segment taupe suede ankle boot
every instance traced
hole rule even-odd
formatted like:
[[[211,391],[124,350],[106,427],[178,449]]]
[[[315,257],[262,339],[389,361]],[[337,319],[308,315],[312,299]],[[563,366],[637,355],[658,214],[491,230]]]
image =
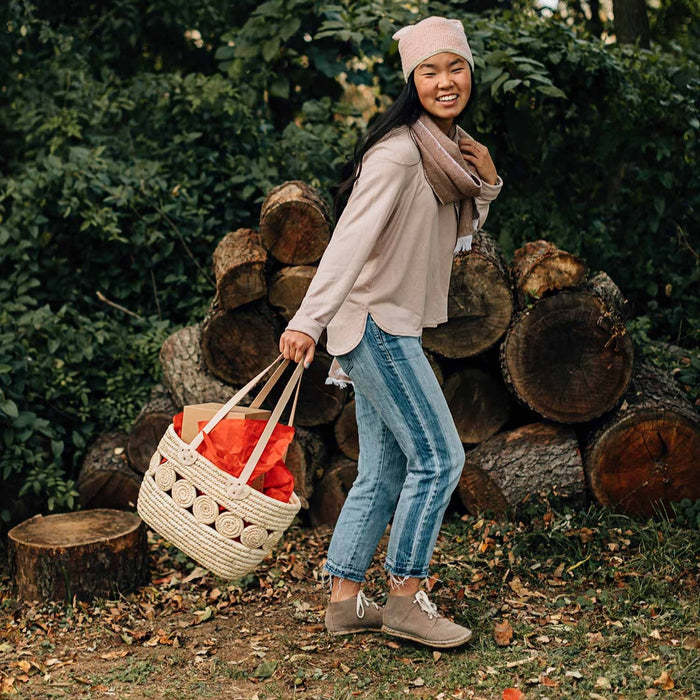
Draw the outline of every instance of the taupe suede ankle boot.
[[[435,604],[430,601],[426,593],[421,590],[411,596],[390,595],[384,609],[384,623],[382,627],[382,631],[393,636],[418,642],[432,647],[443,648],[456,647],[468,641],[472,635],[471,630],[456,624],[441,616]]]
[[[381,631],[383,622],[383,610],[360,590],[356,596],[339,602],[330,602],[325,615],[325,627],[332,636],[367,631]]]

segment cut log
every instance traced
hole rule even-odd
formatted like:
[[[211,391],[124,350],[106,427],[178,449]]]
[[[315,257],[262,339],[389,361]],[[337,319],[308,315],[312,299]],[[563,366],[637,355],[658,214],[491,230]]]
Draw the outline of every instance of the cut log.
[[[142,476],[132,470],[127,460],[126,449],[128,438],[127,433],[107,433],[99,437],[86,452],[77,482],[82,508],[100,508],[135,509]]]
[[[339,448],[344,455],[350,459],[356,461],[359,457],[359,444],[358,429],[356,421],[355,408],[355,401],[351,400],[345,407],[335,423],[334,428],[335,437]]]
[[[587,270],[582,260],[572,254],[557,248],[552,242],[542,240],[525,243],[525,246],[515,251],[512,266],[513,276],[520,306],[524,306],[530,299],[539,299],[546,293],[578,285],[585,277]]]
[[[74,596],[86,600],[96,597],[107,597],[129,592],[149,582],[148,551],[145,525],[137,515],[116,510],[98,509],[47,516],[38,515],[18,525],[9,532],[10,569],[17,585],[20,597],[28,601],[64,600],[71,601]]]
[[[320,259],[330,239],[330,219],[328,207],[317,191],[302,181],[288,181],[272,189],[266,197],[261,208],[260,229],[263,244],[276,259],[285,264],[294,265],[308,265]]]
[[[215,248],[212,258],[217,288],[217,294],[222,307],[226,310],[230,310],[266,296],[267,292],[265,273],[267,254],[261,243],[261,235],[251,229],[241,228],[226,235]]]
[[[323,525],[334,526],[337,520],[348,493],[357,475],[357,462],[343,457],[335,456],[323,477],[315,484],[314,493],[310,501],[309,516],[312,527],[317,528]]]
[[[276,318],[265,301],[258,301],[230,311],[225,311],[215,299],[201,328],[201,349],[204,362],[210,372],[224,381],[235,386],[242,386],[276,359],[279,354],[278,346],[281,333]]]
[[[304,371],[300,389],[295,420],[295,424],[304,427],[316,427],[331,423],[339,416],[346,402],[347,395],[349,390],[335,385],[326,385],[325,382],[331,365],[332,359],[326,352],[317,348],[314,355],[314,359],[309,368]],[[285,374],[273,389],[263,405],[268,408],[273,408],[282,392],[288,374]],[[286,371],[291,374],[292,367]]]
[[[593,282],[574,289],[561,291],[545,297],[520,313],[514,320],[501,347],[501,367],[507,386],[520,401],[542,416],[563,423],[586,422],[610,410],[619,400],[626,388],[631,375],[633,356],[632,342],[617,309],[609,304],[610,297]]]
[[[152,388],[149,400],[135,420],[130,431],[127,443],[127,455],[131,467],[140,474],[144,474],[149,466],[150,459],[157,447],[164,433],[172,421],[173,416],[182,409],[176,405],[165,386],[158,384]]]
[[[313,266],[296,266],[284,268],[276,273],[270,281],[268,299],[273,306],[277,307],[284,319],[288,321],[292,318],[300,306],[317,268]]]
[[[560,495],[571,498],[581,498],[585,491],[585,481],[581,456],[574,429],[568,427],[542,423],[536,423],[495,435],[468,452],[457,492],[462,502],[470,513],[477,514],[487,509],[492,511],[500,518],[512,516],[516,506],[528,497],[543,491],[555,491]]]
[[[296,427],[294,439],[289,447],[285,463],[294,476],[295,483],[294,490],[299,497],[303,508],[308,509],[309,505],[309,499],[313,493],[315,479],[321,477],[327,460],[327,449],[322,437],[310,430]]]
[[[424,349],[424,354],[428,360],[441,387],[444,383],[444,375],[442,369],[438,360],[433,354],[425,350]]]
[[[236,390],[210,373],[203,360],[200,344],[201,330],[199,324],[182,328],[167,338],[161,348],[159,357],[162,370],[162,381],[171,394],[179,411],[186,405],[213,402],[224,403],[232,397]]]
[[[446,380],[443,390],[460,436],[463,443],[472,444],[480,443],[494,435],[505,425],[509,417],[511,400],[500,376],[496,377],[480,369],[467,367],[458,371]]]
[[[640,363],[634,370],[630,385],[618,409],[587,427],[584,437],[586,470],[591,490],[599,502],[614,509],[634,514],[650,515],[658,508],[686,498],[694,501],[700,497],[700,426],[698,414],[671,378],[646,363]]]
[[[465,358],[477,355],[495,344],[507,329],[513,312],[514,304],[509,271],[501,253],[492,237],[483,231],[473,237],[472,250],[455,255],[453,263],[448,306],[448,322],[435,328],[425,328],[423,335],[423,347],[445,358]]]

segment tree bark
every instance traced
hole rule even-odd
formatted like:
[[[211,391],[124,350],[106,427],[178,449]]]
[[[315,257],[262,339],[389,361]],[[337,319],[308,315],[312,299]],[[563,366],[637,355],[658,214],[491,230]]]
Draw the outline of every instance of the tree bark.
[[[266,296],[267,288],[265,273],[267,254],[261,243],[261,235],[250,229],[243,228],[227,234],[219,243],[215,249],[212,258],[217,288],[217,294],[222,307],[226,310],[230,310]]]
[[[500,377],[496,377],[478,368],[465,367],[449,377],[445,383],[443,390],[462,442],[469,444],[478,444],[495,434],[507,423],[510,413],[510,397]]]
[[[127,443],[127,456],[132,468],[142,475],[147,471],[151,457],[156,449],[164,433],[172,421],[173,416],[181,410],[174,402],[165,386],[158,384],[152,388],[149,400],[135,420],[130,431]]]
[[[324,476],[315,484],[314,493],[310,501],[309,514],[312,527],[316,528],[326,525],[333,527],[337,520],[348,493],[357,475],[357,462],[343,457],[336,456],[332,461]]]
[[[700,426],[697,413],[672,379],[649,364],[643,362],[636,366],[628,389],[618,409],[587,427],[584,437],[586,470],[592,492],[599,502],[609,507],[629,513],[649,515],[661,505],[666,506],[686,498],[693,500],[700,498]]]
[[[45,516],[38,515],[13,528],[9,534],[10,567],[21,597],[28,601],[64,600],[69,602],[75,596],[81,599],[110,596],[131,591],[149,581],[148,549],[145,526],[137,515],[114,510],[100,509]]]
[[[231,311],[225,311],[215,299],[201,328],[201,349],[204,362],[210,372],[224,381],[235,386],[243,386],[253,377],[274,361],[279,354],[278,342],[281,332],[275,316],[264,301],[255,302]]]
[[[128,440],[126,433],[119,432],[103,434],[87,451],[76,483],[82,508],[102,508],[135,509],[142,476],[132,470],[127,460],[126,447]]]
[[[426,328],[423,334],[423,344],[426,349],[448,358],[466,358],[479,354],[496,343],[507,329],[513,310],[513,297],[509,272],[502,255],[495,242],[488,234],[483,231],[473,237],[472,250],[454,256],[448,303],[448,322],[435,328]]]
[[[573,498],[584,496],[585,482],[580,451],[573,429],[546,423],[535,423],[496,435],[467,453],[463,472],[456,491],[469,513],[477,514],[487,509],[491,510],[500,518],[512,516],[516,506],[526,498],[539,492],[555,490],[558,494]]]
[[[309,499],[312,495],[314,490],[314,480],[322,476],[324,466],[327,460],[327,448],[322,438],[313,431],[302,428],[296,427],[294,439],[290,445],[285,462],[287,467],[294,476],[295,482],[294,491],[299,496],[303,508],[308,509],[309,505]]]
[[[650,38],[649,23],[645,0],[613,0],[613,16],[615,32],[618,43],[623,44],[633,44],[638,41],[641,48],[650,49]]]
[[[586,267],[582,260],[567,252],[559,249],[553,244],[544,240],[529,242],[523,247],[515,251],[512,269],[519,306],[523,307],[530,298],[538,299],[548,292],[554,291],[578,285],[584,278],[587,271]]]
[[[337,444],[342,453],[351,460],[357,461],[359,457],[359,439],[355,411],[356,405],[353,399],[344,408],[334,426],[334,431]]]
[[[610,278],[598,276],[588,284],[573,289],[563,290],[539,300],[530,308],[524,309],[512,322],[501,347],[501,367],[507,386],[520,401],[542,416],[563,423],[585,422],[604,414],[617,403],[627,387],[632,370],[633,348],[612,293],[603,283]]]
[[[275,274],[270,281],[268,299],[273,306],[277,307],[284,319],[288,322],[298,309],[306,293],[317,268],[313,266],[296,266],[284,268]]]
[[[272,189],[266,197],[261,208],[260,229],[263,244],[276,259],[285,264],[294,265],[306,265],[319,261],[330,239],[330,217],[328,207],[317,191],[302,181],[288,181]]]
[[[195,325],[182,328],[166,339],[161,349],[159,358],[162,370],[162,381],[171,393],[174,402],[180,411],[185,405],[213,402],[225,403],[232,397],[236,390],[210,373],[203,360],[201,349],[201,325]]]

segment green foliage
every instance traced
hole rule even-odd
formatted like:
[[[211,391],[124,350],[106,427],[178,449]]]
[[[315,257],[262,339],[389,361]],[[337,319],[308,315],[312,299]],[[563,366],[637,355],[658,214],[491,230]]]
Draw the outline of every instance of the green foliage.
[[[93,1],[12,0],[5,5],[0,42],[0,422],[3,444],[0,465],[12,500],[36,494],[45,509],[74,506],[74,478],[88,442],[104,429],[128,426],[158,376],[157,353],[162,340],[178,325],[201,319],[213,292],[208,260],[217,241],[230,229],[256,225],[261,201],[268,189],[286,179],[304,179],[328,193],[360,132],[404,85],[393,33],[397,27],[434,13],[463,19],[476,57],[476,96],[464,124],[488,144],[506,186],[487,223],[508,254],[527,239],[546,238],[584,257],[592,268],[608,270],[632,301],[636,315],[649,320],[644,333],[687,346],[698,334],[698,257],[689,243],[700,195],[693,185],[700,125],[697,108],[698,66],[691,51],[683,53],[692,29],[662,2],[654,27],[658,38],[667,26],[678,28],[674,37],[665,35],[664,50],[619,49],[581,38],[577,30],[524,9],[483,15],[467,14],[469,3],[290,0],[242,3],[127,0],[106,7]]]

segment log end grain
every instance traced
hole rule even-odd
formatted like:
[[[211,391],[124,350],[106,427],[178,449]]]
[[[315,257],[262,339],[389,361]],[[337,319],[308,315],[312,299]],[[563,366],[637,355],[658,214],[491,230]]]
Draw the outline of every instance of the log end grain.
[[[309,514],[312,527],[317,528],[326,525],[333,527],[337,520],[348,493],[357,476],[357,462],[342,457],[334,459],[322,478],[316,483],[314,493],[310,501]]]
[[[617,404],[628,385],[632,373],[633,345],[619,316],[607,306],[599,296],[588,289],[562,290],[537,302],[531,308],[523,310],[514,320],[501,347],[501,360],[504,379],[514,395],[527,406],[544,417],[564,423],[586,422],[607,412]]]
[[[700,429],[697,419],[662,406],[658,407],[649,406],[636,411],[630,411],[599,434],[585,460],[591,491],[603,505],[632,514],[650,515],[661,505],[668,506],[685,498],[695,500],[700,498]]]

